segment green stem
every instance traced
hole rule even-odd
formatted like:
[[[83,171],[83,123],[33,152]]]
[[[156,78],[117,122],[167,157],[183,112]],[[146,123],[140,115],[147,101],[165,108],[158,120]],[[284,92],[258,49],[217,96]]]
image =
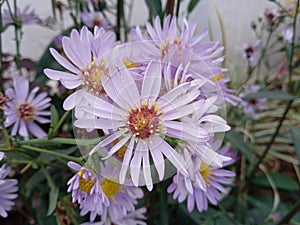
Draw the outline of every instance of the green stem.
[[[67,155],[61,153],[48,150],[44,149],[31,146],[25,145],[21,145],[20,147],[24,149],[38,152],[42,153],[46,153],[46,154],[54,156],[59,158],[63,158],[71,161],[74,161],[81,164],[82,162],[82,160],[76,157],[71,156]]]
[[[260,165],[267,154],[274,142],[284,121],[286,117],[288,112],[292,105],[294,100],[290,100],[287,105],[283,114],[277,126],[275,131],[272,136],[270,141],[266,147],[264,151],[250,173],[247,179],[246,184],[243,189],[247,188],[251,181],[254,177],[255,173],[259,167],[259,165]]]
[[[2,129],[2,132],[5,138],[6,142],[7,149],[11,149],[12,148],[12,144],[11,139],[7,130],[2,121],[1,125]]]
[[[20,47],[21,31],[22,33],[20,26],[22,25],[20,24],[19,23],[17,13],[17,2],[18,1],[14,0],[14,19],[15,35],[16,49],[16,53],[15,58],[16,66],[19,72],[19,75],[22,75],[21,66],[21,60]],[[19,22],[22,23],[22,22],[23,21]]]
[[[279,225],[284,225],[289,223],[289,222],[295,214],[299,212],[300,208],[300,200],[298,200],[294,206],[285,217],[284,217],[276,224]]]
[[[124,15],[124,13],[123,8],[124,4],[123,0],[118,0],[117,3],[117,13],[116,20],[117,18],[116,25],[116,29],[115,29],[117,40],[121,40],[121,22]]]
[[[46,138],[36,139],[29,140],[25,141],[20,141],[16,142],[16,144],[21,145],[45,145],[43,146],[57,144],[78,145],[82,145],[84,146],[89,145],[93,145],[98,143],[104,139],[105,137],[104,135],[103,137],[85,140],[86,139],[82,139],[64,138],[54,138],[50,140]],[[0,149],[6,148],[10,150],[14,148],[11,147],[9,148],[5,147],[8,145],[4,144],[0,144]]]
[[[180,6],[181,0],[177,0],[176,11],[176,16],[178,19],[180,8]]]
[[[62,125],[66,119],[69,115],[71,111],[66,111],[61,118],[57,124],[53,131],[53,134],[56,135],[59,129]]]

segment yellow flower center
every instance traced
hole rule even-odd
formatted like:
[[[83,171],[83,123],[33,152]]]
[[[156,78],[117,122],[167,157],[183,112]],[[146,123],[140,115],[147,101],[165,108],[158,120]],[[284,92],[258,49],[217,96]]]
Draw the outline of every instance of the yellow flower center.
[[[221,73],[215,76],[211,79],[212,81],[216,82],[224,78],[225,77],[223,73]]]
[[[120,184],[108,179],[104,179],[101,183],[101,186],[104,193],[107,197],[109,199],[115,198],[114,197],[119,191],[121,186]]]
[[[136,68],[140,66],[138,64],[126,59],[125,60],[124,58],[123,63],[126,67],[126,68],[131,69],[132,68]]]
[[[108,70],[108,69],[105,68],[105,63],[102,61],[98,66],[98,62],[96,65],[97,59],[94,57],[92,62],[89,62],[87,67],[86,69],[82,71],[83,82],[83,86],[90,92],[94,94],[98,95],[102,92],[104,92],[104,90],[101,81],[101,77],[105,76],[110,77]]]
[[[79,186],[80,190],[84,191],[82,192],[90,193],[90,192],[96,181],[96,180],[91,181],[91,177],[89,177],[86,179],[83,178],[83,174],[85,171],[83,170],[82,172],[82,170],[78,172],[78,174],[80,177],[79,182]]]
[[[30,103],[24,102],[16,107],[16,114],[23,120],[28,121],[32,121],[34,120],[36,116],[35,111],[36,113],[36,107],[29,104]]]
[[[133,134],[136,138],[145,139],[149,138],[151,134],[160,132],[160,128],[159,127],[161,124],[159,117],[163,114],[162,113],[158,113],[159,107],[156,103],[153,103],[150,108],[148,106],[146,102],[143,102],[141,107],[132,109],[133,110],[129,110],[130,113],[127,121],[128,127],[128,128]]]
[[[207,186],[210,186],[210,183],[208,179],[212,177],[211,168],[212,167],[207,164],[203,162],[202,162],[200,166],[200,167],[199,171],[203,178]]]

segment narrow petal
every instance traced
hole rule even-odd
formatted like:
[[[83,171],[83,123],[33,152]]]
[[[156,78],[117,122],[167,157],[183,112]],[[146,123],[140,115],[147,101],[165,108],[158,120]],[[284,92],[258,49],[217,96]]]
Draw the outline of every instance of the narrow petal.
[[[188,175],[187,171],[185,167],[185,162],[182,156],[173,149],[168,143],[163,140],[161,143],[161,150],[162,152],[166,157],[177,169],[179,171],[185,176],[189,176]]]
[[[161,80],[162,78],[161,63],[157,62],[150,62],[146,69],[145,74],[143,81],[141,93],[141,99],[142,101],[146,101],[151,100],[151,101],[156,100],[157,97],[160,92],[161,88]]]
[[[125,180],[125,177],[128,170],[129,165],[132,155],[134,143],[134,139],[133,137],[130,141],[125,153],[123,160],[122,165],[119,176],[119,180],[121,184],[124,184]]]
[[[70,71],[75,74],[79,74],[80,72],[80,70],[73,65],[64,57],[59,54],[54,48],[49,48],[50,52],[57,62],[61,65],[66,69]]]

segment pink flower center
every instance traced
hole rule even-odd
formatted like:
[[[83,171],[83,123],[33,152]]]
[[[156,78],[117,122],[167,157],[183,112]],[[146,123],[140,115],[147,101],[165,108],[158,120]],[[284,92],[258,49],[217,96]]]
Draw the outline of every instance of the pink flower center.
[[[161,129],[160,128],[161,122],[159,118],[162,114],[163,113],[158,113],[159,108],[157,104],[153,103],[150,109],[146,103],[147,102],[143,102],[142,106],[138,108],[135,107],[134,109],[128,111],[130,112],[127,123],[128,125],[129,130],[132,132],[135,137],[141,139],[145,139],[149,138],[151,134],[155,133],[159,133]]]
[[[25,102],[16,107],[16,112],[20,119],[27,121],[32,121],[34,120],[36,116],[35,114],[36,108],[35,106],[31,106],[29,103]]]

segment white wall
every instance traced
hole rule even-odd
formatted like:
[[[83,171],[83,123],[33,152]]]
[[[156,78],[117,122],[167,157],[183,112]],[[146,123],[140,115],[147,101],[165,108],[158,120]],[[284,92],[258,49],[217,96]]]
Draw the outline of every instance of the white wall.
[[[227,40],[227,54],[233,61],[238,47],[249,42],[253,37],[253,33],[250,28],[250,23],[263,13],[266,7],[275,7],[267,0],[202,0],[198,5],[193,13],[192,12],[191,18],[199,22],[199,30],[208,27],[210,23],[213,30],[214,39],[221,40],[220,29],[216,14],[216,9],[218,9],[222,17],[225,28]],[[21,49],[21,53],[24,57],[28,57],[34,60],[38,60],[44,51],[49,42],[63,27],[67,27],[70,23],[70,19],[67,14],[65,17],[66,20],[64,26],[58,24],[55,30],[41,27],[37,25],[28,25],[24,27],[24,32]],[[50,0],[18,0],[19,8],[23,9],[26,5],[30,4],[31,6],[42,19],[52,15]],[[134,0],[132,21],[131,24],[143,24],[148,17],[144,0]],[[3,48],[5,52],[15,52],[15,45],[13,39],[13,28],[9,28],[3,35]],[[187,0],[183,0],[182,6],[185,7],[189,1]],[[13,4],[12,0],[9,1]]]

